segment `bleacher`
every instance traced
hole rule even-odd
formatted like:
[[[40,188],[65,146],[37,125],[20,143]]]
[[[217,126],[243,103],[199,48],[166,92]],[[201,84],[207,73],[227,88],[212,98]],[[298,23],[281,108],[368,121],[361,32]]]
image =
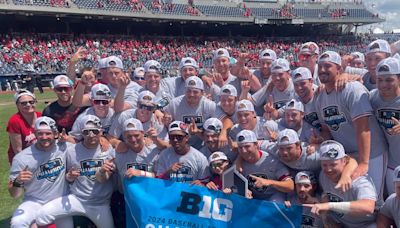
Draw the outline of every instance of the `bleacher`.
[[[241,8],[228,6],[212,5],[196,5],[196,8],[200,10],[203,14],[207,16],[218,17],[244,17],[244,10]]]
[[[16,5],[22,5],[37,6],[56,7],[69,7],[69,4],[64,0],[13,0],[13,3]]]
[[[161,8],[161,12],[159,9],[155,8],[152,7],[152,0],[141,0],[146,8],[154,14],[162,14],[181,15],[191,15],[187,13],[187,9],[188,5],[186,4],[175,3],[171,6],[173,7],[167,7],[165,6]]]
[[[89,9],[105,10],[112,11],[118,11],[129,12],[133,11],[138,12],[142,12],[142,10],[137,10],[132,7],[127,1],[116,2],[116,1],[96,0],[73,0],[74,4],[77,5],[78,8]]]

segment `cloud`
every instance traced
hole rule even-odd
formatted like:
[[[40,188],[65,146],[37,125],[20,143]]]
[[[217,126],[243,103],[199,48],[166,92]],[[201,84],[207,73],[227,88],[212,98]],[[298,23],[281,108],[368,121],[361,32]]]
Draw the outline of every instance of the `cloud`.
[[[398,19],[400,15],[400,1],[398,0],[382,0],[378,1],[374,0],[363,0],[364,4],[367,8],[368,9],[374,13],[378,13],[380,17],[383,17],[386,21],[386,22],[373,25],[375,27],[380,27],[386,31],[390,31],[394,28],[400,28],[400,23]]]

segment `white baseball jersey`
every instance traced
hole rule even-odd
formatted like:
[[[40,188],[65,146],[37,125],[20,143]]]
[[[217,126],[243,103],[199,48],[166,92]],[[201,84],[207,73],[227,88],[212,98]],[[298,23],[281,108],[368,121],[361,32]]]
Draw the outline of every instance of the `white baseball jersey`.
[[[242,166],[243,170],[242,174],[248,179],[249,183],[249,190],[251,190],[254,199],[269,200],[276,194],[279,193],[275,188],[266,186],[261,188],[257,188],[254,184],[254,180],[248,175],[252,175],[267,179],[281,181],[287,178],[290,178],[290,174],[288,168],[284,165],[274,156],[272,156],[268,153],[264,151],[259,151],[261,156],[259,160],[255,164],[251,164],[247,162],[243,161]]]
[[[70,192],[78,198],[82,202],[92,205],[108,204],[113,191],[112,178],[103,183],[97,182],[95,175],[97,171],[101,168],[105,161],[115,156],[115,153],[111,146],[109,150],[103,152],[100,145],[92,149],[86,148],[81,142],[67,148],[67,171],[73,168],[80,169],[80,176],[75,179],[75,181],[70,184]]]
[[[38,150],[34,144],[31,146],[16,154],[13,160],[10,171],[9,179],[13,181],[19,174],[25,168],[33,174],[32,180],[24,185],[24,201],[30,201],[37,202],[41,204],[44,204],[58,197],[64,196],[67,192],[67,184],[65,179],[66,165],[66,148],[73,144],[67,143],[62,145],[56,144],[52,147],[50,151],[44,151]]]
[[[383,214],[385,216],[390,219],[392,219],[395,223],[397,227],[400,227],[400,202],[399,197],[396,196],[396,193],[393,193],[388,197],[383,205],[380,209],[379,213]]]
[[[179,155],[174,151],[173,147],[169,147],[161,152],[156,169],[157,176],[164,174],[173,164],[178,163],[183,163],[183,167],[176,171],[169,174],[168,179],[172,181],[189,183],[195,180],[207,181],[210,176],[209,167],[207,158],[200,152],[191,146],[190,149],[185,155]]]
[[[393,169],[400,165],[400,156],[399,152],[400,144],[400,135],[392,135],[388,133],[388,130],[392,128],[395,124],[392,119],[393,117],[400,121],[400,98],[399,96],[394,99],[390,101],[384,101],[379,94],[379,92],[376,88],[375,90],[371,91],[370,99],[372,107],[374,111],[375,116],[383,132],[388,143],[389,149],[389,153],[388,166]]]
[[[366,199],[370,200],[377,201],[377,194],[373,183],[371,179],[366,176],[362,176],[356,179],[352,182],[351,189],[344,193],[340,189],[336,189],[335,187],[337,183],[330,181],[322,171],[319,178],[319,183],[323,190],[323,194],[327,197],[329,202],[348,202]],[[376,214],[362,216],[358,216],[348,215],[340,213],[334,212],[327,213],[337,222],[342,224],[346,227],[359,227],[366,226],[370,224],[375,222]]]
[[[319,94],[315,99],[315,104],[318,116],[321,122],[328,126],[333,139],[341,143],[344,147],[348,155],[354,153],[358,155],[358,148],[356,136],[356,130],[353,125],[353,121],[358,118],[367,116],[369,119],[369,126],[371,133],[371,143],[370,158],[374,158],[381,155],[387,151],[387,147],[385,139],[376,119],[373,115],[373,111],[369,99],[369,94],[365,87],[360,82],[348,82],[343,90],[338,92],[334,91],[328,94],[324,91]]]
[[[87,115],[92,115],[96,116],[95,112],[93,108],[94,107],[89,107],[79,115],[75,121],[69,134],[73,136],[79,141],[83,139],[79,127],[83,125],[82,122],[83,117]],[[109,108],[107,116],[103,118],[98,117],[100,119],[104,135],[108,134],[110,128],[113,120],[114,114],[114,110],[111,108]]]

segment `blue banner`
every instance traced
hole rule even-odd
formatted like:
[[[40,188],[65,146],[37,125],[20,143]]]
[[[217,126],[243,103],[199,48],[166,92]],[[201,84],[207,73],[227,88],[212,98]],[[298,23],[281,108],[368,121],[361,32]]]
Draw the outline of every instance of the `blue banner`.
[[[130,180],[125,180],[125,194],[127,227],[162,228],[182,228],[186,227],[197,228],[248,227],[278,228],[285,227],[300,227],[302,216],[302,207],[293,205],[290,209],[281,204],[267,201],[247,199],[239,195],[233,194],[227,195],[220,191],[213,191],[203,187],[151,178],[139,177],[135,177]]]

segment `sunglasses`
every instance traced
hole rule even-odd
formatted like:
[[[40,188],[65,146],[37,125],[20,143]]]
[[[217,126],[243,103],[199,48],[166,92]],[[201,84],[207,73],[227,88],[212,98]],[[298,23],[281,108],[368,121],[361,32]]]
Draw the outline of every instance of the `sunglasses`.
[[[136,77],[135,75],[134,80],[140,81],[138,80],[145,80],[145,78],[143,77]]]
[[[27,101],[19,102],[19,104],[22,104],[20,105],[25,106],[29,104],[32,105],[33,105],[37,102],[34,100],[29,100],[31,101]]]
[[[107,100],[95,100],[92,102],[96,105],[100,105],[100,104],[104,105],[108,105],[110,102]]]
[[[89,134],[92,133],[93,135],[97,135],[100,134],[100,130],[98,129],[86,129],[82,131],[82,135],[87,136],[91,135]]]
[[[64,92],[64,91],[68,93],[69,92],[72,90],[72,87],[58,87],[54,89],[58,92]]]
[[[172,141],[176,139],[176,140],[181,141],[187,136],[185,135],[169,135],[169,139]]]
[[[154,111],[155,110],[155,106],[142,104],[139,104],[139,109],[143,109],[149,111]]]
[[[215,162],[211,164],[212,168],[217,168],[222,167],[225,163],[225,161],[221,161],[223,162]]]

